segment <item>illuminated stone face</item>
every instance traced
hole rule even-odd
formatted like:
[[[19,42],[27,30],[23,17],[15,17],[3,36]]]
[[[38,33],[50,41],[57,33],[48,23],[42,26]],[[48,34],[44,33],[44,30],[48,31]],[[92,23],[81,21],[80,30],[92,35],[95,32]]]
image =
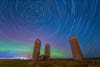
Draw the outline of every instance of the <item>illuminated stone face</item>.
[[[70,40],[70,42],[72,50],[73,55],[75,60],[82,60],[83,58],[81,50],[79,46],[78,40],[77,37],[71,37]]]
[[[35,41],[33,54],[33,58],[31,59],[35,60],[39,60],[40,50],[41,45],[41,41],[38,39],[35,40]]]
[[[51,45],[47,44],[45,46],[45,55],[48,61],[50,58],[50,46]]]

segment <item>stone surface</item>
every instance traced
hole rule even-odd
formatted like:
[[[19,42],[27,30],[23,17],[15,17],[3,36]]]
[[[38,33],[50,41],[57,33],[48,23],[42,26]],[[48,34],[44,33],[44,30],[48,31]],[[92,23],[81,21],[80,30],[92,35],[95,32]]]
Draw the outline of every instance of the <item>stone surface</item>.
[[[36,39],[34,45],[33,58],[31,59],[35,60],[39,60],[40,50],[41,45],[41,41],[38,39]]]
[[[47,60],[50,60],[50,46],[51,45],[47,44],[45,46],[45,55]]]
[[[70,38],[70,42],[72,50],[73,55],[75,60],[82,60],[83,58],[82,54],[78,41],[77,37],[74,37],[74,36]]]

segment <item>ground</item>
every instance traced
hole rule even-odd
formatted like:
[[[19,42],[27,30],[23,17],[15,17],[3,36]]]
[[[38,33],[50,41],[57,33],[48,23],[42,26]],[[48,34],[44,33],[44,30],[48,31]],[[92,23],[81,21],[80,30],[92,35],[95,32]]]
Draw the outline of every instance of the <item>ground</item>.
[[[14,59],[16,60],[0,60],[0,67],[100,67],[100,59],[96,59],[92,60],[94,59],[90,60],[91,59],[87,60],[80,61],[72,60],[53,60],[47,61],[43,60],[45,61],[41,60],[43,61],[39,61],[25,60],[18,60]]]

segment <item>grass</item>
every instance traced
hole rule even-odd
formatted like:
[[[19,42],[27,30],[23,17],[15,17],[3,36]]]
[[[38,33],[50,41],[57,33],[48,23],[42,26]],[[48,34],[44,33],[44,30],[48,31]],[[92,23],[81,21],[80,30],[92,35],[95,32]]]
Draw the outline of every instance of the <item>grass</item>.
[[[85,60],[81,61],[71,60],[57,60],[43,61],[39,61],[25,60],[0,60],[0,67],[100,67],[100,60]]]

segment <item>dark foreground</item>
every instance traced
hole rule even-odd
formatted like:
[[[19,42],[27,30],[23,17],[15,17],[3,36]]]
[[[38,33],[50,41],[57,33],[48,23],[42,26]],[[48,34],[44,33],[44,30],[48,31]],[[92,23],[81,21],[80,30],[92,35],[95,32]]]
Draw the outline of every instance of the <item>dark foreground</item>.
[[[81,61],[69,60],[57,60],[43,61],[36,61],[32,62],[32,60],[0,60],[0,67],[100,67],[100,59],[95,59],[93,60],[85,60]]]

